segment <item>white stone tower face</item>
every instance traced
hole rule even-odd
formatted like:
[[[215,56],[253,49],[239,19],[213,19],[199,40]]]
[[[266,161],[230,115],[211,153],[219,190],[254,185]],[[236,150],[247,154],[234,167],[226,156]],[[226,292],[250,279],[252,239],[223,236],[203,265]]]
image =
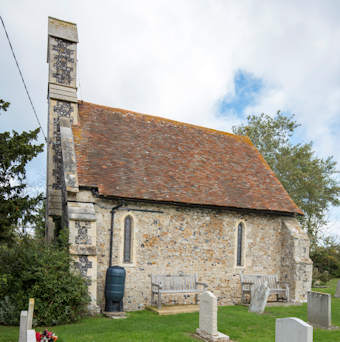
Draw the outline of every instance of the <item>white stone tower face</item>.
[[[46,191],[47,197],[47,236],[48,240],[54,239],[56,225],[62,225],[63,207],[66,199],[62,189],[65,189],[62,161],[62,157],[60,131],[60,118],[68,118],[71,123],[77,123],[78,110],[76,81],[77,53],[78,34],[76,24],[63,21],[50,17],[48,19],[48,42],[47,61],[49,65],[48,92],[48,141],[47,164],[47,187]]]

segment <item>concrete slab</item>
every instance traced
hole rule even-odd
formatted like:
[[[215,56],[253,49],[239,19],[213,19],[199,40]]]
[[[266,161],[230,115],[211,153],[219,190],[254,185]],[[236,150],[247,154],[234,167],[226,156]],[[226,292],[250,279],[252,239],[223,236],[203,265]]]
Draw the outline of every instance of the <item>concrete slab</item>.
[[[124,312],[103,312],[104,316],[109,318],[116,319],[123,319],[127,318],[126,313]]]
[[[189,304],[185,304],[187,305],[162,305],[161,309],[156,308],[158,307],[152,306],[146,306],[146,309],[157,313],[160,315],[171,315],[183,313],[188,313],[199,312],[199,305]]]

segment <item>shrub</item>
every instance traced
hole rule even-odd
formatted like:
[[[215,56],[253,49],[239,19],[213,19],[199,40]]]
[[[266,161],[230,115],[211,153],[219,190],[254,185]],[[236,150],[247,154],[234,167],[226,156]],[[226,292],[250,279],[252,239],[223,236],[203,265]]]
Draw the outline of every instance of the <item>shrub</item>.
[[[314,267],[318,269],[319,273],[322,274],[327,271],[328,273],[323,276],[323,280],[319,279],[322,281],[327,278],[338,277],[340,276],[340,243],[330,238],[326,238],[320,245],[313,248],[310,254]]]
[[[0,324],[18,324],[21,310],[27,310],[29,298],[35,298],[34,323],[41,325],[51,325],[75,321],[85,314],[89,300],[86,282],[78,273],[72,271],[72,262],[67,249],[25,238],[10,248],[4,246],[0,247]]]

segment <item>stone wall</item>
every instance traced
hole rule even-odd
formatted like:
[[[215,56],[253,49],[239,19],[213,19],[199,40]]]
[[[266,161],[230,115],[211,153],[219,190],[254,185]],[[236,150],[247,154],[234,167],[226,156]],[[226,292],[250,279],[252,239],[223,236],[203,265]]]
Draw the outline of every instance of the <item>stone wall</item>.
[[[309,269],[311,263],[308,256],[308,239],[300,228],[298,237],[291,232],[299,226],[296,219],[271,215],[257,214],[242,214],[232,211],[179,207],[168,205],[147,204],[139,202],[129,202],[115,212],[112,264],[124,267],[127,273],[124,301],[124,310],[139,310],[150,304],[150,274],[198,273],[200,281],[206,282],[217,297],[219,305],[240,303],[240,273],[278,274],[281,280],[289,281],[294,301],[305,301],[305,291],[310,288],[311,276]],[[102,310],[105,303],[104,294],[106,270],[109,264],[109,247],[111,220],[111,210],[118,202],[95,198],[88,192],[81,191],[77,196],[83,196],[95,202],[96,219],[97,269],[97,301]],[[132,263],[123,263],[123,242],[124,220],[128,214],[133,218]],[[244,266],[236,266],[237,225],[242,222],[245,228],[243,249],[244,253]],[[164,303],[193,303],[194,295],[172,295],[163,297]],[[286,268],[285,262],[289,262],[291,269]],[[300,260],[298,256],[303,252],[305,256]]]
[[[66,197],[64,179],[64,171],[60,123],[63,118],[68,120],[72,124],[76,124],[78,119],[77,91],[76,84],[77,48],[78,37],[77,28],[75,24],[49,17],[48,22],[48,36],[47,59],[49,66],[48,93],[48,137],[47,160],[47,186],[46,190],[47,204],[46,208],[47,214],[47,236],[48,240],[53,240],[55,234],[56,222],[64,221],[60,224],[64,225],[67,219],[64,214],[66,210],[65,205]]]

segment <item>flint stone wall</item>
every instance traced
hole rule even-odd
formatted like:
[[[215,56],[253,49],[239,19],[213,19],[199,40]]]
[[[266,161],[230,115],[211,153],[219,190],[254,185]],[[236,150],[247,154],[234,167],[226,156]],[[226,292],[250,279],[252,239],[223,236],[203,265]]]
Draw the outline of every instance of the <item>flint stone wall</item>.
[[[299,275],[304,281],[299,282],[295,274],[291,274],[292,268],[286,268],[282,261],[296,263],[297,255],[307,266],[311,265],[308,253],[309,242],[294,218],[260,214],[242,214],[232,211],[181,207],[170,205],[149,204],[138,202],[129,202],[115,212],[112,264],[126,268],[126,278],[124,302],[124,309],[128,311],[144,309],[146,305],[150,305],[151,295],[150,274],[187,274],[198,273],[200,281],[206,282],[217,297],[218,305],[225,305],[239,303],[241,294],[239,273],[278,274],[281,281],[290,281],[292,300],[298,302],[307,300],[304,288],[310,288],[311,274],[308,267],[298,266],[303,275]],[[103,310],[105,303],[104,295],[106,270],[109,264],[109,249],[111,218],[111,209],[119,202],[101,199],[92,195],[91,192],[83,190],[73,195],[75,200],[95,203],[96,221],[96,238],[96,256],[93,267],[97,272],[97,279],[93,279],[97,285],[97,294],[91,297],[97,297],[97,303]],[[132,263],[123,263],[123,242],[124,220],[127,215],[132,216]],[[236,267],[237,226],[241,221],[244,225],[245,230],[243,250],[244,254],[244,266]],[[162,303],[168,304],[194,303],[194,294],[163,295]],[[134,211],[133,209],[142,210],[152,210],[157,212]],[[298,233],[304,239],[302,245],[299,241]],[[290,227],[282,223],[288,220]],[[292,225],[295,231],[292,235]],[[288,243],[283,246],[283,241]],[[293,246],[294,250],[289,250]]]

